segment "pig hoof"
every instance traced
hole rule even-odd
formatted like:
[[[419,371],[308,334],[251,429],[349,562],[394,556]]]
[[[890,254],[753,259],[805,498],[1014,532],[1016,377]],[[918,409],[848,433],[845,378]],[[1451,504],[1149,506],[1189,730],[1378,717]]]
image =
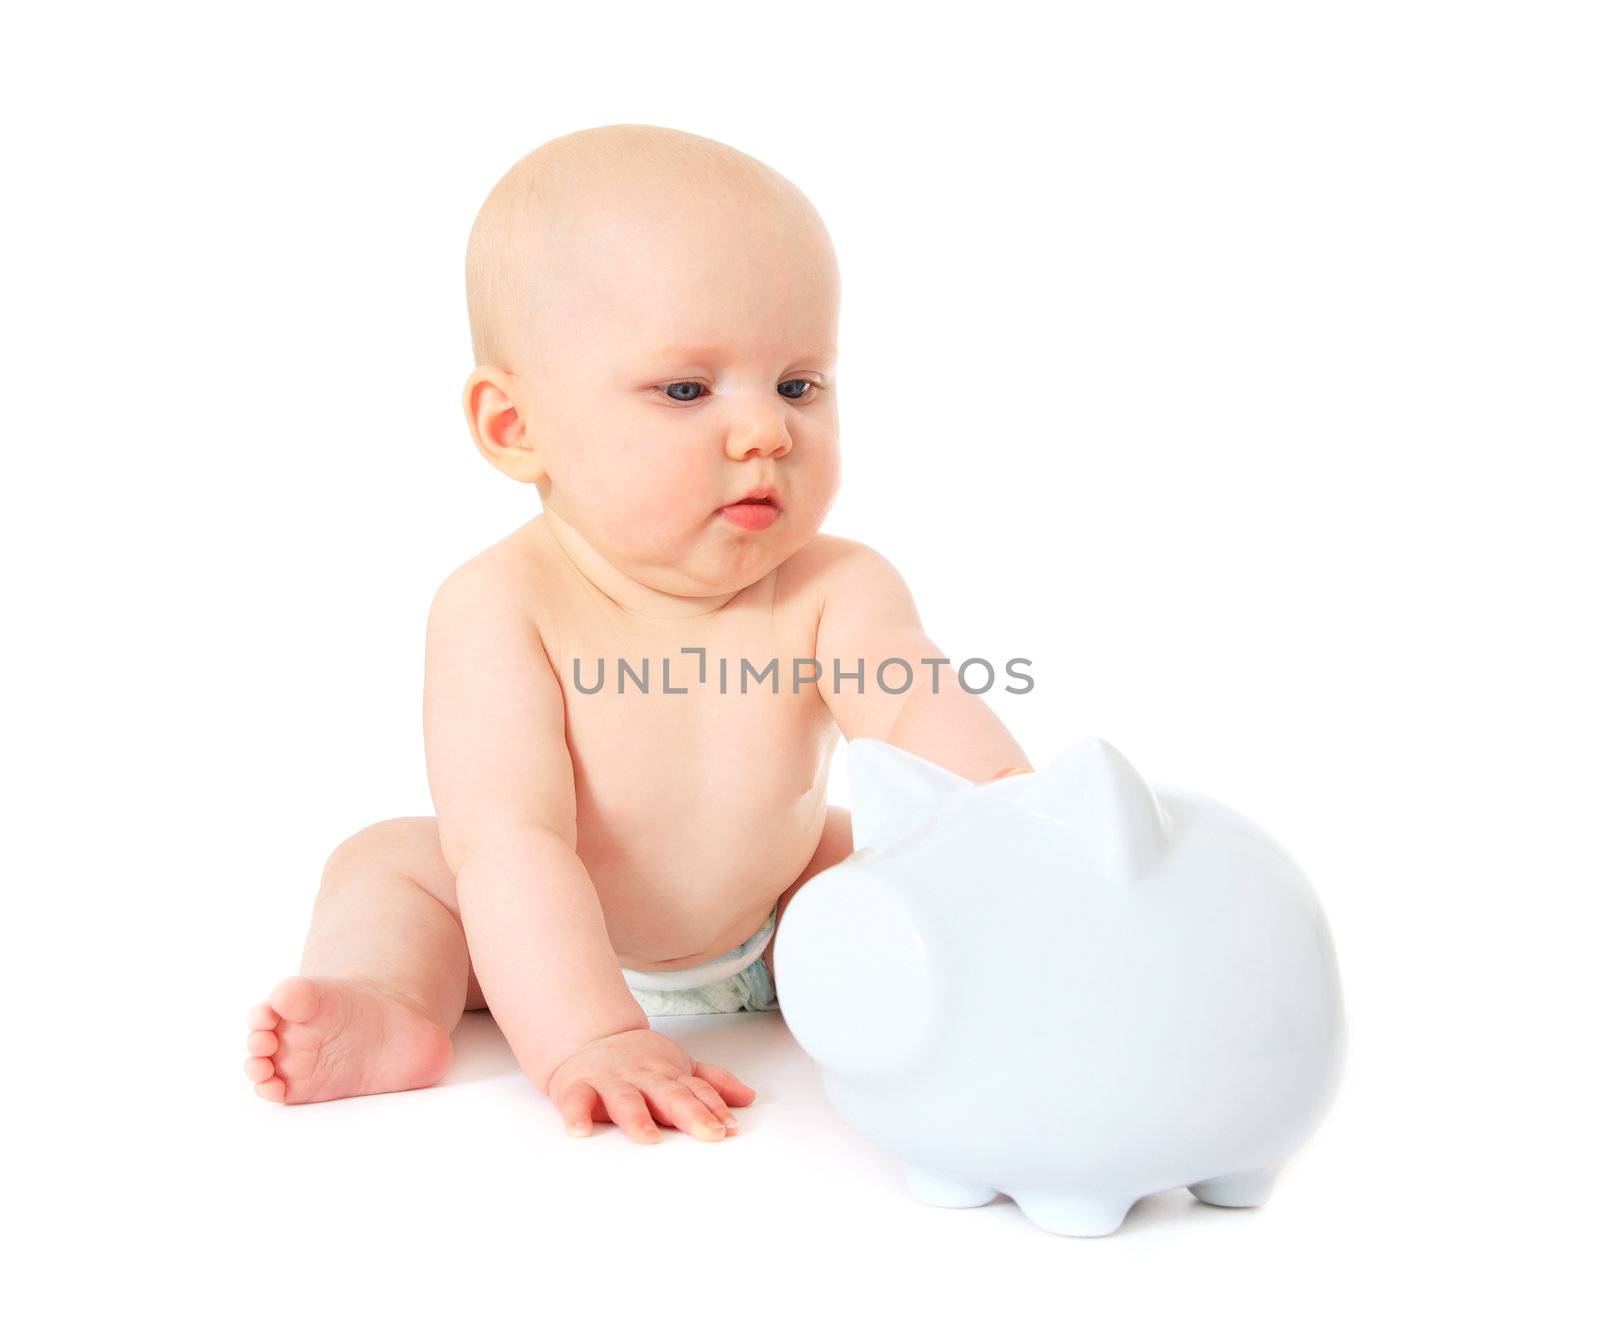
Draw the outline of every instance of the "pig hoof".
[[[907,1166],[904,1171],[910,1193],[918,1201],[934,1206],[950,1208],[965,1208],[986,1205],[997,1195],[993,1187],[950,1179],[946,1176]]]
[[[1278,1172],[1274,1169],[1239,1173],[1212,1179],[1189,1185],[1189,1191],[1199,1200],[1213,1206],[1237,1208],[1258,1207],[1266,1202]]]
[[[1026,1217],[1039,1228],[1056,1234],[1080,1237],[1097,1237],[1111,1234],[1121,1226],[1134,1200],[1129,1198],[1048,1193],[1012,1193],[1012,1198]]]

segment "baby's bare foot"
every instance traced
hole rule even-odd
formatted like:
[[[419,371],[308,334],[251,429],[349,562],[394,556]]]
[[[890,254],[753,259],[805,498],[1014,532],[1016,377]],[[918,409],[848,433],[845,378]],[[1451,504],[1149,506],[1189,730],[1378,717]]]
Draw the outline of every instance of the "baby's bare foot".
[[[452,1053],[448,1034],[413,1008],[364,983],[348,979],[295,976],[282,981],[250,1014],[246,1073],[264,1099],[293,1104],[424,1087],[438,1080],[448,1067]]]

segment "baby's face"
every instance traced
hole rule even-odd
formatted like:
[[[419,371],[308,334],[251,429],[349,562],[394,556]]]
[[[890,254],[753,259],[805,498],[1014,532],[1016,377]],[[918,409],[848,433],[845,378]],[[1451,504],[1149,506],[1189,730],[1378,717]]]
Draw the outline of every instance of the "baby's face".
[[[811,219],[776,205],[723,202],[720,198],[651,216],[599,202],[581,219],[563,219],[559,280],[538,339],[539,350],[518,375],[521,410],[548,470],[539,486],[546,506],[575,528],[608,561],[638,582],[676,595],[705,596],[737,591],[774,569],[816,534],[839,486],[838,419],[834,378],[839,279],[830,245]],[[771,492],[776,508],[721,510],[763,488]]]

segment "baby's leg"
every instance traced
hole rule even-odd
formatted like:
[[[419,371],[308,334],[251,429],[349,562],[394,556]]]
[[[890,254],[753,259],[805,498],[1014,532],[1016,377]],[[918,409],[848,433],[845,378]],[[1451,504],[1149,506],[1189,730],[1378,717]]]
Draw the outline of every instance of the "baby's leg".
[[[335,849],[324,870],[299,975],[282,981],[251,1013],[246,1072],[264,1099],[300,1103],[427,1086],[441,1077],[451,1058],[449,1035],[466,1007],[483,1006],[470,966],[455,901],[453,877],[439,850],[436,821],[430,817],[389,820],[362,830]]]

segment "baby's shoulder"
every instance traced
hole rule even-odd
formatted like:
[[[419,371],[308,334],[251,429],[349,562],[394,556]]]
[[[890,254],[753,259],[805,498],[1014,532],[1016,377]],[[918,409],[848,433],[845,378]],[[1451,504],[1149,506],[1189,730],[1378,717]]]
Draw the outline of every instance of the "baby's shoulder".
[[[444,579],[436,593],[433,604],[435,611],[462,611],[488,616],[494,613],[532,618],[536,613],[540,590],[548,590],[549,583],[541,581],[542,553],[528,527],[523,527],[498,541],[461,564]]]
[[[804,590],[824,601],[830,591],[842,584],[853,586],[875,585],[881,575],[894,573],[893,566],[882,554],[860,541],[845,537],[819,533],[784,564],[784,582],[795,590]]]

